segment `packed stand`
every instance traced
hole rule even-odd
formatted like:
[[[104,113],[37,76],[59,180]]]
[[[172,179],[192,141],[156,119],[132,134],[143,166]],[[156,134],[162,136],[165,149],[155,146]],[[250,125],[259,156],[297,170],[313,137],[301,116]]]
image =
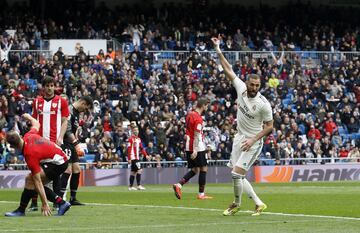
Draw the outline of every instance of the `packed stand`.
[[[111,50],[99,52],[98,56],[90,59],[81,49],[76,57],[70,59],[59,50],[55,54],[53,59],[36,61],[29,56],[23,58],[13,57],[1,61],[0,78],[1,94],[0,98],[1,158],[3,164],[23,164],[23,157],[9,148],[3,138],[7,130],[16,129],[23,135],[27,127],[19,117],[22,113],[31,112],[31,100],[41,93],[41,80],[47,75],[53,76],[57,81],[57,94],[65,94],[71,103],[82,95],[91,95],[94,99],[94,108],[92,113],[83,115],[79,131],[80,141],[86,145],[88,154],[83,161],[95,162],[97,168],[110,168],[109,162],[125,162],[127,158],[127,140],[130,134],[131,123],[135,122],[139,127],[141,139],[155,166],[161,166],[160,161],[184,161],[184,141],[185,115],[194,105],[198,96],[206,96],[210,102],[209,110],[206,114],[205,138],[208,157],[214,160],[230,159],[232,139],[236,131],[236,93],[217,64],[215,56],[203,56],[195,50],[186,57],[177,57],[160,63],[153,54],[144,49],[139,50],[135,48],[132,52],[121,54]],[[359,127],[360,79],[359,74],[360,62],[359,57],[349,57],[333,58],[330,53],[323,56],[320,64],[309,66],[296,58],[292,59],[286,56],[271,58],[253,58],[247,55],[234,63],[233,70],[243,81],[248,73],[259,73],[262,78],[262,92],[270,101],[274,111],[275,128],[272,134],[266,139],[261,158],[269,158],[261,164],[300,164],[308,162],[318,162],[322,158],[328,158],[320,162],[336,162],[340,156],[354,162],[359,159]],[[8,40],[11,36],[2,36],[1,47],[5,48]],[[289,158],[307,158],[312,160],[299,160],[293,161]],[[68,38],[70,32],[66,32],[64,38]],[[110,10],[108,14],[111,20],[112,14]]]
[[[131,51],[137,46],[140,50],[190,50],[194,49],[202,51],[211,49],[210,37],[221,33],[223,39],[222,46],[224,50],[238,50],[247,51],[251,50],[326,51],[360,51],[360,22],[355,9],[342,7],[320,6],[315,6],[309,3],[290,3],[279,8],[263,5],[257,8],[223,3],[208,5],[207,1],[189,1],[185,3],[165,3],[161,6],[157,7],[146,1],[140,6],[136,4],[131,6],[126,5],[109,8],[103,3],[95,8],[90,5],[80,5],[71,2],[70,6],[65,2],[60,6],[45,2],[44,13],[36,4],[28,6],[24,4],[15,3],[11,6],[3,3],[0,9],[0,31],[5,32],[0,36],[2,60],[10,50],[21,50],[46,49],[46,43],[41,43],[45,39],[116,39],[123,43],[127,43],[127,49]]]

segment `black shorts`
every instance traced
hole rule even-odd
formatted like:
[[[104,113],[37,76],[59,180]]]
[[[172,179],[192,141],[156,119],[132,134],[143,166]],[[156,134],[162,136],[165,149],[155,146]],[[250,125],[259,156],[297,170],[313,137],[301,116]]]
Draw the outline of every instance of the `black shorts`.
[[[63,150],[69,158],[69,162],[72,163],[74,163],[79,162],[79,158],[76,152],[75,148],[72,143],[64,142],[65,143],[61,146]]]
[[[198,167],[202,167],[207,166],[207,160],[205,151],[202,151],[197,153],[197,157],[193,160],[194,159],[191,159],[192,152],[186,151],[186,155],[188,164],[188,168]]]
[[[131,160],[131,170],[132,172],[136,172],[142,168],[141,166],[141,162],[140,164],[139,160]]]
[[[46,176],[49,180],[54,180],[54,179],[59,177],[61,174],[65,172],[65,171],[68,167],[68,161],[66,161],[66,162],[60,165],[58,165],[51,163],[42,163],[41,166]]]

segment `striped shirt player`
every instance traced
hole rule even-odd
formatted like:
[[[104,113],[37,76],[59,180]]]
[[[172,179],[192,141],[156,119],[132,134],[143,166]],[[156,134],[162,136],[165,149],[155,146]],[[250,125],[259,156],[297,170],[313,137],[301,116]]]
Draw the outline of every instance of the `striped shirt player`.
[[[56,171],[50,169],[47,171],[49,164],[57,165],[58,167],[63,169],[61,173],[67,168],[67,164],[68,158],[61,148],[56,144],[40,136],[40,132],[33,128],[24,135],[24,143],[23,152],[26,163],[33,176],[41,171],[41,167],[40,166],[44,167],[45,173],[52,173]],[[53,176],[51,174],[46,176],[52,180]]]
[[[198,142],[198,146],[197,150],[198,152],[205,151],[206,147],[205,147],[203,131],[203,120],[201,116],[198,112],[194,111],[190,111],[186,117],[186,151],[189,152],[193,152],[194,145],[194,141]],[[195,139],[197,136],[196,141]]]
[[[141,175],[142,171],[140,162],[140,151],[149,161],[151,158],[147,153],[145,149],[143,148],[141,140],[138,136],[139,132],[139,130],[137,126],[133,126],[132,129],[132,136],[129,138],[128,143],[128,151],[127,149],[128,157],[128,162],[131,168],[131,173],[129,179],[129,191],[138,190],[145,190],[145,189],[141,184]],[[136,175],[137,187],[137,188],[133,187],[133,186],[135,178]]]
[[[182,187],[193,177],[199,172],[199,194],[197,195],[197,199],[209,199],[213,198],[205,194],[205,189],[207,169],[207,159],[205,151],[206,147],[204,142],[203,127],[204,123],[201,115],[207,110],[208,104],[208,100],[204,98],[199,98],[197,102],[195,110],[188,113],[186,117],[186,154],[189,171],[179,180],[179,182],[173,185],[173,189],[176,197],[181,200],[182,194]]]
[[[256,74],[249,74],[245,83],[238,78],[234,72],[231,65],[222,53],[220,47],[220,38],[211,38],[225,74],[232,83],[236,90],[237,94],[237,128],[238,132],[234,137],[232,150],[229,167],[233,168],[231,172],[234,190],[234,200],[230,205],[222,214],[226,216],[233,215],[240,210],[242,193],[246,192],[249,197],[255,202],[255,211],[252,215],[256,216],[261,214],[267,207],[256,194],[253,188],[246,178],[246,173],[259,156],[263,146],[263,138],[269,135],[273,129],[273,119],[271,106],[264,96],[259,93],[261,86],[260,76]]]
[[[135,171],[141,169],[140,164],[139,166],[140,157],[140,153],[147,157],[148,155],[145,149],[143,148],[141,139],[137,136],[133,135],[129,138],[128,143],[128,150],[127,148],[128,156],[128,161],[131,161],[131,171]]]
[[[25,186],[21,197],[20,206],[15,211],[6,213],[5,216],[10,217],[25,216],[25,210],[31,198],[38,192],[42,202],[42,214],[46,216],[52,215],[47,202],[49,200],[59,206],[58,215],[64,215],[66,211],[70,208],[71,204],[66,202],[48,187],[44,186],[50,181],[56,178],[66,170],[68,165],[68,158],[66,155],[58,145],[40,136],[39,132],[40,124],[39,122],[28,114],[23,114],[23,119],[30,121],[32,126],[29,132],[26,133],[23,138],[14,130],[8,132],[6,136],[7,142],[15,149],[22,150],[26,163],[31,172],[25,179]]]
[[[40,128],[39,132],[41,136],[53,142],[56,142],[60,134],[61,128],[62,117],[68,117],[70,113],[69,112],[68,104],[66,100],[60,96],[56,95],[51,99],[47,100],[42,96],[38,96],[33,102],[33,110],[32,117],[33,117],[40,122]]]

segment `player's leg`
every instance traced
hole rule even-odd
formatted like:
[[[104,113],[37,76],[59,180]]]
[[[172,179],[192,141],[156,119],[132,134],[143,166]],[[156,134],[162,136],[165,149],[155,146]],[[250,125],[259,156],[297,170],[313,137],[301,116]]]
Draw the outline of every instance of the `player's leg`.
[[[199,172],[199,167],[196,167],[196,165],[193,159],[190,158],[191,154],[191,152],[186,152],[187,159],[189,171],[179,180],[179,182],[173,185],[173,189],[176,197],[181,200],[182,192],[181,190],[183,185],[184,185],[193,177]]]
[[[229,206],[223,213],[225,215],[233,215],[240,210],[241,201],[241,197],[243,190],[243,179],[245,176],[245,172],[238,169],[240,168],[235,166],[236,165],[242,155],[241,144],[244,139],[243,135],[236,134],[233,143],[231,155],[230,160],[232,171],[231,173],[234,192],[234,200]]]
[[[38,211],[38,205],[37,203],[38,195],[36,192],[33,197],[31,199],[31,205],[28,210],[29,211]]]
[[[135,180],[135,177],[140,168],[140,162],[139,164],[138,160],[131,160],[131,171],[129,179],[129,191],[131,191],[138,190],[134,187],[133,186]]]
[[[65,172],[61,175],[60,182],[60,195],[58,195],[65,199],[65,196],[64,196],[68,185],[69,179],[72,173],[72,165],[73,164],[69,163],[68,167]]]
[[[212,199],[212,197],[211,196],[205,195],[206,175],[208,170],[207,164],[207,160],[205,152],[199,152],[197,158],[196,157],[196,162],[199,167],[199,175],[198,179],[199,189],[199,195],[198,193],[197,199],[202,199],[200,200],[208,199]]]
[[[266,209],[267,207],[257,195],[249,181],[245,178],[243,180],[243,189],[246,194],[255,202],[255,211],[253,215],[254,216],[260,215],[262,211]],[[248,171],[261,153],[262,145],[258,145],[260,146],[253,146],[249,151],[245,152],[244,153],[241,159],[238,164],[240,166],[245,170]]]
[[[23,191],[21,195],[20,204],[18,208],[14,211],[5,213],[5,216],[10,217],[26,216],[25,215],[25,211],[28,204],[32,197],[38,193],[35,191],[35,187],[32,179],[31,174],[28,174],[25,179],[25,186]]]
[[[67,169],[61,175],[60,179],[59,183],[60,181],[59,187],[60,185],[59,196],[66,200],[65,195],[68,185],[69,179],[72,173],[72,167],[73,159],[74,147],[73,150],[70,143],[65,143],[61,146],[63,150],[70,159],[69,158],[69,163]]]
[[[85,205],[79,201],[78,201],[76,197],[79,184],[80,176],[81,169],[78,162],[76,162],[72,164],[72,174],[70,180],[70,201],[71,205]]]
[[[42,170],[40,174],[43,184],[45,184],[49,182],[50,181],[54,181],[54,179],[58,179],[59,176],[67,169],[68,169],[68,164],[67,162],[61,165],[57,165],[49,163],[45,164],[48,166],[42,166]],[[48,200],[52,202],[58,206],[58,214],[56,215],[63,215],[70,209],[71,205],[69,202],[64,201],[62,197],[61,197],[47,186],[44,185],[44,189]]]
[[[139,190],[145,190],[145,186],[144,188],[141,184],[141,176],[143,169],[139,169],[136,174],[137,188]]]

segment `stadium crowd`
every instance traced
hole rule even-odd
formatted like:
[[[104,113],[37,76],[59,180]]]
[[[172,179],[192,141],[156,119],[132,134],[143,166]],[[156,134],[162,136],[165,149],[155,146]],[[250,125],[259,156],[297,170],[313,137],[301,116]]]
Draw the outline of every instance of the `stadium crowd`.
[[[206,42],[211,35],[223,34],[225,50],[248,50],[241,45],[256,50],[271,50],[266,44],[266,40],[285,50],[294,50],[296,46],[304,50],[329,50],[353,51],[359,49],[359,32],[347,30],[339,25],[345,21],[336,21],[336,17],[327,17],[329,24],[307,24],[306,17],[285,21],[290,15],[279,13],[272,9],[265,10],[269,17],[250,19],[251,10],[244,8],[238,19],[228,20],[228,27],[220,20],[207,19],[201,23],[198,16],[189,13],[198,24],[189,22],[191,18],[175,21],[178,12],[186,12],[171,4],[157,11],[153,9],[138,18],[130,17],[132,10],[120,16],[102,6],[87,17],[80,12],[67,12],[61,17],[64,22],[70,23],[61,30],[61,21],[40,22],[29,15],[22,18],[27,21],[11,25],[11,18],[1,18],[0,25],[16,29],[15,37],[5,33],[0,39],[2,51],[10,46],[14,49],[24,41],[33,40],[37,49],[38,40],[50,38],[118,38],[125,42],[130,40],[134,46],[134,51],[122,54],[111,50],[99,52],[98,56],[90,58],[82,49],[75,58],[69,58],[59,50],[51,59],[34,60],[31,56],[20,57],[11,55],[0,61],[0,116],[1,140],[0,153],[2,164],[23,163],[23,157],[9,148],[4,139],[7,130],[16,128],[22,135],[27,127],[19,117],[22,113],[31,112],[31,101],[42,92],[41,81],[46,76],[52,76],[57,81],[56,92],[65,96],[71,103],[81,96],[90,95],[94,100],[94,110],[89,114],[82,114],[79,132],[81,142],[86,144],[88,154],[93,154],[97,168],[108,168],[107,162],[126,161],[127,143],[130,133],[131,124],[138,124],[139,133],[147,152],[159,167],[162,160],[171,161],[184,159],[184,143],[185,115],[202,95],[209,99],[209,108],[205,115],[205,139],[209,158],[216,160],[229,159],[233,137],[236,130],[236,93],[217,64],[216,56],[205,56],[197,51],[210,50]],[[265,141],[262,157],[275,160],[261,162],[265,164],[302,164],[306,161],[278,161],[289,158],[329,158],[321,162],[333,162],[340,157],[347,157],[352,161],[359,160],[360,118],[360,56],[342,56],[336,60],[330,53],[323,56],[320,65],[308,66],[297,59],[284,56],[280,62],[273,59],[244,57],[234,63],[233,69],[243,81],[248,73],[259,73],[262,78],[262,92],[272,104],[274,115],[274,131]],[[196,48],[189,56],[159,62],[148,50],[178,49],[174,46],[192,46]],[[295,17],[298,11],[311,13],[307,4],[291,9]],[[269,33],[267,26],[260,26],[265,21],[282,23],[272,25],[273,32]],[[131,26],[125,19],[136,21],[138,26]],[[229,38],[235,46],[227,49]],[[211,15],[210,8],[201,13]],[[291,27],[292,22],[298,22],[297,27]],[[236,31],[237,35],[229,35],[229,31]],[[238,31],[236,26],[237,22],[242,22]],[[75,17],[86,22],[75,21]],[[324,12],[319,8],[318,13]]]
[[[225,50],[297,50],[320,51],[360,51],[360,24],[356,9],[348,7],[314,6],[310,1],[305,4],[300,2],[290,3],[279,8],[275,8],[268,5],[261,5],[257,8],[223,3],[212,5],[207,4],[207,1],[189,1],[174,3],[165,3],[157,8],[149,1],[143,1],[141,5],[135,4],[131,6],[126,5],[109,8],[103,3],[96,7],[90,6],[78,6],[71,1],[67,5],[65,1],[61,6],[45,2],[46,11],[41,12],[39,7],[32,8],[23,3],[15,3],[11,6],[2,1],[0,11],[0,31],[11,30],[0,38],[3,44],[1,53],[6,53],[8,49],[23,50],[45,48],[41,41],[48,39],[110,39],[115,38],[121,42],[129,42],[129,46],[137,46],[141,50],[183,50],[196,49],[201,51],[211,49],[210,37],[221,33],[223,40],[222,45]],[[14,35],[11,39],[6,36],[13,30]]]

